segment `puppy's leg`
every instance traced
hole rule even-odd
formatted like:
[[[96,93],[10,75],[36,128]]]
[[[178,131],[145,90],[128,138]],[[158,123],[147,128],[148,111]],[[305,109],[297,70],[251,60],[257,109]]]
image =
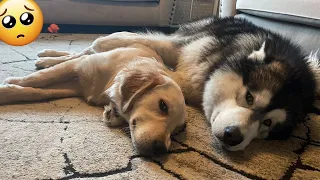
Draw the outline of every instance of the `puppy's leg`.
[[[11,84],[5,85],[0,85],[0,104],[6,104],[18,102],[27,102],[43,100],[55,98],[62,98],[79,96],[81,95],[79,85],[78,82],[74,81],[72,82],[67,82],[56,85],[46,89],[27,87],[23,87],[16,85]]]
[[[106,124],[106,125],[110,127],[119,126],[125,123],[127,121],[119,114],[118,109],[114,103],[110,102],[109,104],[104,106],[103,120]]]
[[[165,64],[171,67],[176,67],[178,60],[178,46],[175,42],[177,41],[175,37],[162,34],[140,34],[128,33],[115,33],[108,36],[99,38],[94,41],[92,45],[92,48],[96,53],[109,51],[117,48],[133,46],[131,45],[136,44],[140,44],[148,47],[153,50],[159,55],[160,55],[163,60]]]
[[[37,69],[42,69],[51,67],[62,63],[70,60],[71,59],[67,59],[63,57],[64,58],[56,57],[43,57],[35,61],[35,65]]]
[[[80,57],[84,55],[88,55],[93,54],[95,53],[90,46],[80,53],[71,53],[60,51],[50,50],[46,50],[39,52],[38,56],[41,57],[37,60],[35,62],[35,66],[40,69],[45,68],[51,67],[61,63],[75,59]],[[49,56],[49,55],[53,55],[54,56]],[[59,56],[62,55],[64,55],[63,56]],[[65,55],[62,54],[67,54]],[[39,55],[40,53],[40,56]]]
[[[37,56],[40,57],[56,57],[65,56],[73,54],[76,54],[74,53],[73,53],[65,51],[58,51],[51,49],[45,49],[43,50],[39,52],[38,52]]]
[[[66,62],[47,69],[44,69],[33,73],[24,77],[11,77],[4,80],[3,84],[13,84],[18,85],[24,87],[29,87],[40,88],[48,86],[54,84],[56,84],[72,80],[72,79],[77,78],[78,75],[75,68],[76,64],[83,58],[79,58],[71,61]]]

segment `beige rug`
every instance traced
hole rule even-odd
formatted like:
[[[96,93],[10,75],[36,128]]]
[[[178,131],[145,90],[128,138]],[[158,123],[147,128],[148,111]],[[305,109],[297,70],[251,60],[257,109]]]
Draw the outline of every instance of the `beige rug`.
[[[301,125],[290,139],[286,141],[254,141],[244,152],[226,152],[211,138],[211,134],[203,115],[195,109],[189,108],[186,131],[175,136],[172,150],[167,156],[150,159],[141,157],[135,154],[129,138],[122,128],[108,128],[101,122],[102,108],[89,106],[80,99],[72,98],[45,102],[0,106],[0,180],[21,179],[25,180],[34,179],[156,179],[162,180],[167,179],[267,179],[320,179],[320,118],[312,115],[310,120]],[[47,48],[53,48],[59,50],[80,51],[91,43],[99,35],[62,35],[56,36],[44,34],[35,42],[25,47],[13,47],[0,43],[0,83],[8,76],[21,76],[35,71],[33,62],[36,58],[37,51]]]

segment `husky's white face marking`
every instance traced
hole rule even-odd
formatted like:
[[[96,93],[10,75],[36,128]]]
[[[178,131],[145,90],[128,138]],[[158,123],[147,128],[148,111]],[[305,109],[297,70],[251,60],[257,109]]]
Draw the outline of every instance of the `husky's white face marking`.
[[[248,57],[248,59],[250,59],[262,61],[264,60],[266,56],[265,49],[265,42],[264,42],[261,47],[258,51],[253,51]]]
[[[217,70],[211,77],[205,87],[203,105],[206,117],[210,120],[212,131],[215,136],[228,150],[233,151],[242,150],[250,143],[252,139],[260,137],[266,137],[268,134],[277,123],[283,123],[286,119],[286,111],[282,109],[275,109],[269,112],[264,112],[264,109],[268,106],[273,95],[270,91],[266,89],[256,92],[249,92],[247,88],[243,85],[243,81],[242,77],[235,73],[227,70]]]
[[[259,138],[266,138],[269,134],[270,128],[272,129],[275,125],[279,123],[283,123],[286,119],[287,114],[285,110],[283,109],[275,109],[266,114],[264,118],[264,121],[269,119],[270,121],[271,119],[271,125],[269,126],[263,123],[260,125],[259,134]]]
[[[286,119],[286,111],[283,109],[276,109],[274,110],[273,110],[266,114],[265,119],[270,119],[272,120],[272,124],[271,126],[272,128],[275,124],[279,123],[283,123]]]

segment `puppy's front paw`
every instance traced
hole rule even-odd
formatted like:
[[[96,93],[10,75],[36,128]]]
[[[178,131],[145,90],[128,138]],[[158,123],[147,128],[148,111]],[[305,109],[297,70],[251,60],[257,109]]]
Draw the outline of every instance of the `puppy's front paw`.
[[[34,60],[36,68],[41,69],[49,67],[46,65],[44,60],[39,59],[35,61]]]
[[[12,84],[8,84],[4,85],[0,84],[0,105],[9,103],[14,102],[17,97],[16,93],[14,92],[20,92],[18,91],[22,89],[22,87],[17,85]]]
[[[44,50],[38,52],[37,56],[40,57],[50,57],[52,54],[53,50],[48,49],[44,49]]]
[[[21,83],[21,78],[17,77],[11,77],[7,78],[1,83],[5,85],[8,84],[15,84],[19,85],[20,81]]]
[[[111,103],[110,105],[107,105],[103,108],[105,108],[103,115],[103,119],[105,122],[107,126],[112,127],[121,125],[125,122],[123,118],[118,112],[117,108]]]
[[[54,60],[53,60],[48,57],[45,57],[41,58],[35,61],[35,64],[36,68],[41,69],[48,68],[54,66],[56,64]]]

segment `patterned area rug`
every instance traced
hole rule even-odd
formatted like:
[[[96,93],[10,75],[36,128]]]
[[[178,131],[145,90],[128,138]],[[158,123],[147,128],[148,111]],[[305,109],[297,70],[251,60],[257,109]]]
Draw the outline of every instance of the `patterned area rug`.
[[[222,149],[211,136],[210,129],[201,112],[188,106],[188,115],[186,131],[174,136],[172,149],[166,156],[151,158],[145,158],[138,155],[133,150],[130,139],[122,128],[107,128],[101,120],[103,109],[99,107],[90,106],[80,99],[74,98],[55,100],[43,102],[0,106],[0,179],[6,180],[15,179],[146,179],[231,179],[320,179],[320,118],[314,115],[310,115],[310,119],[300,125],[288,141],[270,141],[256,140],[251,143],[248,148],[240,152],[228,152]],[[34,62],[37,51],[47,48],[61,50],[80,51],[100,35],[51,35],[43,34],[35,43],[22,47],[13,47],[0,43],[0,82],[10,76],[22,76],[35,71]]]

